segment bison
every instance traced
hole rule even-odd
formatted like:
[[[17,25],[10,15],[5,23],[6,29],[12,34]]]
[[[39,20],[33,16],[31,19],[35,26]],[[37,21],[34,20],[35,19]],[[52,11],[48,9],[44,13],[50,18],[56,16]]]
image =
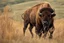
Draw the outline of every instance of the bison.
[[[30,8],[23,13],[24,15],[24,19],[23,17],[24,21],[24,24],[23,33],[25,36],[25,31],[26,31],[28,24],[30,24],[29,29],[30,32],[33,38],[33,35],[32,30],[35,25],[35,30],[36,36],[37,34],[40,38],[43,32],[44,34],[44,36],[45,38],[47,33],[49,30],[50,34],[49,38],[52,38],[52,36],[54,29],[54,16],[56,15],[55,12],[51,7],[49,3],[45,2],[43,3],[41,3],[36,5],[31,8]]]

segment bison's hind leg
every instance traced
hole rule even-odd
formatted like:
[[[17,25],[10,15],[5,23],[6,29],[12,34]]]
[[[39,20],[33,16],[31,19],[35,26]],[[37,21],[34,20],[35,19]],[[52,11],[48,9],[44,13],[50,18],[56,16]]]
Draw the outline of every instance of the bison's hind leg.
[[[32,30],[33,26],[30,22],[29,30],[32,36],[33,39],[33,34]]]
[[[29,23],[28,20],[26,23],[24,20],[24,24],[23,33],[25,37],[25,32]]]

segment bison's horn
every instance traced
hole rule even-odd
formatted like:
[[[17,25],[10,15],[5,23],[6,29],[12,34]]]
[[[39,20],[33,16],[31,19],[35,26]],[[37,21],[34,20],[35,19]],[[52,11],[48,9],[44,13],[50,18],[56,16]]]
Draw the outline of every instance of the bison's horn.
[[[52,16],[52,17],[56,16],[56,15],[53,11]]]
[[[52,15],[56,13],[54,12],[53,12]]]
[[[39,13],[40,17],[42,14],[43,13]]]
[[[52,15],[54,14],[53,12]]]

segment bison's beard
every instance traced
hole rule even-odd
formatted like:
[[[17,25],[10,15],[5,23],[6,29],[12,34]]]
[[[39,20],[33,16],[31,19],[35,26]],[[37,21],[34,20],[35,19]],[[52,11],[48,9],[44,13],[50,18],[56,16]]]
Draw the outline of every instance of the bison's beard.
[[[45,22],[42,22],[43,27],[42,30],[44,34],[47,30],[48,32],[49,27],[49,23],[47,21],[43,21]]]

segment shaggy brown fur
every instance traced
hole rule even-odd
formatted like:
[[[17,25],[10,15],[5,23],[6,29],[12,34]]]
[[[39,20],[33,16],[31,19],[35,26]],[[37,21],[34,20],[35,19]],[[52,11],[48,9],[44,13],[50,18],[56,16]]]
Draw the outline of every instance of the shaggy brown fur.
[[[47,8],[53,9],[51,7],[50,4],[45,2],[43,3],[38,4],[27,10],[24,12],[24,18],[23,19],[24,19],[24,28],[23,28],[23,32],[25,34],[25,31],[29,23],[31,25],[29,26],[29,30],[33,38],[33,33],[32,33],[32,29],[35,25],[36,28],[35,31],[37,35],[39,35],[41,37],[42,34],[42,31],[45,31],[45,30],[43,30],[44,27],[43,27],[43,25],[41,20],[42,18],[44,20],[45,18],[47,18],[47,17],[50,18],[48,17],[48,14],[51,14],[51,12],[47,10],[45,10]],[[41,17],[41,16],[39,16],[40,10],[44,9],[44,12],[45,12],[45,17],[44,17],[43,16]],[[51,22],[50,26],[48,27],[50,28],[53,27],[54,28],[53,22]],[[52,21],[54,20],[53,17],[50,19]],[[44,32],[44,34],[45,34],[44,37],[46,34],[45,33],[47,33],[47,32]],[[50,35],[50,38],[52,35]],[[44,9],[45,8],[45,9]],[[51,33],[51,32],[50,33]],[[52,32],[53,33],[53,32]]]

